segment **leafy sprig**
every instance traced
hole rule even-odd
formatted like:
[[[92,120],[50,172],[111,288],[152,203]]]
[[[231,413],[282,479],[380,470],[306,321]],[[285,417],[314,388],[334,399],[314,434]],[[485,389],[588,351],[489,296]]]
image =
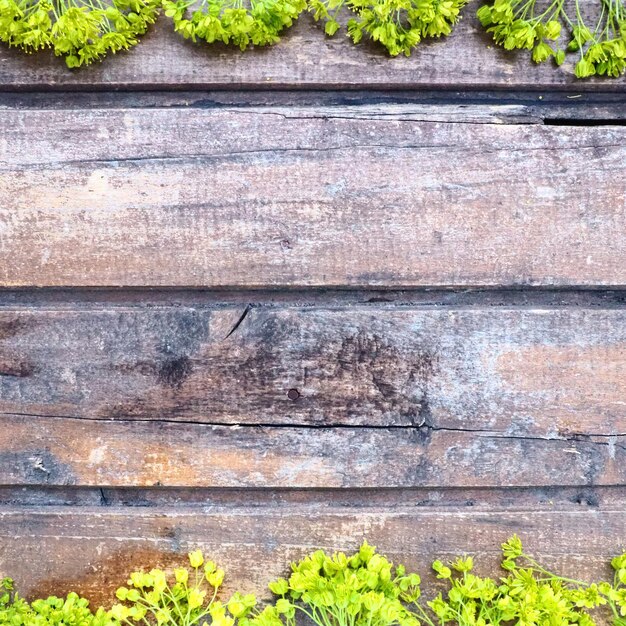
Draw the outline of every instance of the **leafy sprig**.
[[[276,602],[240,622],[241,626],[295,626],[297,614],[305,615],[318,626],[419,626],[419,621],[405,606],[405,602],[416,602],[421,595],[420,578],[417,574],[407,572],[403,566],[394,567],[392,563],[377,553],[375,548],[364,543],[356,554],[349,556],[341,552],[329,555],[322,551],[317,551],[292,565],[292,573],[288,579],[281,578],[270,583],[269,588],[278,598]]]
[[[146,625],[192,626],[211,622],[212,626],[234,626],[236,620],[227,614],[226,608],[216,597],[224,579],[224,570],[218,568],[213,561],[206,561],[201,551],[197,550],[188,554],[191,568],[176,568],[173,572],[173,578],[161,569],[153,569],[149,572],[132,572],[127,583],[128,587],[120,587],[115,594],[121,602],[112,607],[110,613],[111,617],[128,626],[135,626],[139,622]]]
[[[316,20],[325,21],[325,33],[331,37],[341,28],[340,19],[341,10],[345,4],[355,15],[346,24],[348,34],[354,43],[359,43],[365,38],[379,43],[385,47],[391,56],[404,55],[409,56],[415,47],[425,38],[436,38],[449,35],[460,18],[461,10],[470,0],[309,0],[309,6]]]
[[[172,19],[177,32],[187,39],[204,41],[208,43],[218,42],[235,45],[244,51],[249,45],[262,46],[272,45],[280,41],[280,33],[291,25],[306,8],[306,0],[250,0],[246,3],[242,0],[202,0],[198,6],[195,0],[164,0],[163,4],[166,15]]]
[[[626,626],[626,553],[612,559],[611,564],[614,570],[614,577],[612,583],[601,583],[599,586],[601,591],[606,597],[614,618],[614,626]]]
[[[0,0],[0,41],[20,48],[29,54],[50,47],[57,56],[64,57],[67,65],[72,68],[102,60],[107,54],[129,49],[138,43],[140,37],[156,19],[160,6],[160,0]]]
[[[13,583],[12,579],[4,578],[0,584],[0,624],[4,626],[118,626],[116,621],[110,617],[103,608],[98,608],[95,613],[90,610],[88,601],[74,593],[70,593],[64,598],[53,596],[43,599],[35,600],[30,604],[13,591]]]
[[[441,626],[451,623],[461,626],[475,626],[480,623],[495,626],[511,623],[519,626],[554,625],[552,624],[591,626],[596,624],[590,611],[609,604],[614,618],[613,626],[626,626],[626,592],[623,587],[626,580],[626,555],[613,559],[612,563],[616,573],[613,583],[588,583],[562,576],[548,570],[525,551],[519,537],[514,536],[502,545],[503,558],[502,567],[508,574],[498,580],[477,576],[472,572],[473,562],[471,558],[458,559],[448,567],[438,560],[432,565],[439,579],[447,580],[450,587],[446,597],[440,594],[428,604]]]
[[[566,59],[566,52],[575,52],[580,55],[574,71],[578,79],[596,75],[614,77],[620,77],[626,70],[626,6],[623,0],[598,0],[595,4],[599,10],[593,25],[584,17],[579,0],[491,0],[478,9],[478,16],[482,24],[493,37],[495,42],[508,50],[530,50],[533,61],[540,63],[553,59],[558,66]],[[569,33],[569,41],[565,46],[561,46],[561,35],[565,30]],[[585,3],[586,11],[595,3]]]
[[[558,584],[569,590],[572,598],[578,607],[592,609],[607,605],[611,608],[614,620],[614,626],[626,626],[626,581],[626,553],[614,558],[611,563],[615,573],[612,582],[603,582],[590,584],[574,579],[563,577],[548,570],[539,563],[530,555],[524,551],[521,540],[516,535],[503,545],[503,553],[505,557],[503,567],[511,572],[524,571],[530,572],[537,578],[552,584]],[[520,570],[520,563],[524,570]]]

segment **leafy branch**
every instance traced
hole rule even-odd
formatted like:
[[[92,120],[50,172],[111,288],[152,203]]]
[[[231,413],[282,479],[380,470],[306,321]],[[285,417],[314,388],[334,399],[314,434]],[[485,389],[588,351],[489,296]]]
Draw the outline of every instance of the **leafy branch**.
[[[160,0],[0,0],[0,41],[30,53],[50,47],[57,56],[63,56],[69,68],[77,67],[101,60],[108,54],[128,49],[139,42],[139,38],[156,19],[160,6]]]
[[[391,56],[403,54],[407,57],[424,38],[437,38],[451,34],[453,28],[460,18],[461,10],[470,0],[309,0],[309,6],[316,20],[324,21],[326,34],[332,36],[341,28],[340,19],[342,6],[346,6],[355,14],[346,24],[348,34],[355,44],[360,42],[365,38],[379,43],[385,47]]]
[[[280,33],[294,22],[306,7],[306,0],[249,0],[249,4],[241,0],[201,0],[198,6],[194,0],[163,0],[165,14],[173,20],[175,30],[184,37],[193,41],[202,40],[208,43],[220,42],[235,45],[244,50],[250,45],[265,46],[277,43],[280,39]]]
[[[540,64],[552,58],[560,66],[566,58],[566,52],[578,53],[579,59],[575,68],[577,78],[587,78],[594,75],[613,77],[620,77],[626,70],[626,6],[623,0],[599,0],[595,3],[585,3],[586,12],[595,5],[598,9],[595,19],[584,17],[580,0],[492,0],[478,9],[478,16],[482,24],[493,37],[495,42],[508,50],[532,50],[532,60]],[[560,45],[562,31],[568,32],[568,41],[564,46]]]

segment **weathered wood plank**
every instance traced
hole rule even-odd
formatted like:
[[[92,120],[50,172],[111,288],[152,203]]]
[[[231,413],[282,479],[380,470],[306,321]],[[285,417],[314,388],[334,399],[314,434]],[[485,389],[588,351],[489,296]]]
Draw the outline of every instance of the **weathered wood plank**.
[[[240,305],[214,309],[197,306],[112,307],[101,304],[95,308],[2,310],[0,314],[0,413],[99,419],[161,419],[218,424],[362,425],[375,427],[425,425],[435,428],[483,430],[510,436],[565,437],[577,434],[626,435],[626,312],[623,308],[587,309],[582,307],[528,308],[401,307],[366,306],[301,308],[288,306],[248,309]]]
[[[493,574],[499,560],[499,544],[515,532],[520,534],[529,550],[563,573],[592,580],[610,575],[608,560],[624,548],[625,523],[624,510],[568,511],[515,509],[487,511],[426,510],[399,504],[393,509],[341,509],[316,506],[302,506],[283,509],[238,507],[223,511],[211,509],[202,514],[188,509],[135,510],[110,508],[71,510],[64,508],[0,509],[0,574],[12,575],[23,593],[35,596],[77,589],[95,601],[111,605],[115,588],[125,582],[129,570],[159,566],[175,566],[183,561],[186,551],[199,546],[227,569],[227,593],[237,588],[267,597],[266,582],[287,572],[289,562],[316,548],[352,550],[365,538],[393,559],[421,571],[426,587],[432,589],[435,581],[428,573],[431,560],[467,553],[475,554],[479,572]]]
[[[65,89],[98,87],[113,88],[214,88],[235,86],[239,88],[338,88],[374,87],[382,89],[415,88],[474,89],[478,88],[569,89],[578,93],[588,91],[625,91],[625,80],[575,80],[569,61],[561,70],[547,64],[539,66],[532,63],[527,54],[508,54],[495,48],[474,17],[475,5],[466,9],[464,18],[452,36],[442,41],[422,45],[412,57],[391,59],[376,45],[353,46],[342,35],[332,39],[325,38],[310,16],[304,15],[278,46],[260,51],[243,53],[217,46],[192,45],[175,34],[169,21],[162,18],[150,34],[129,54],[120,54],[86,70],[73,72],[66,69],[61,61],[45,54],[29,56],[0,47],[0,86],[4,89]]]
[[[169,286],[192,287],[353,286],[591,285],[604,287],[626,285],[626,127],[590,128],[511,124],[430,122],[409,107],[395,109],[390,120],[366,107],[180,110],[2,111],[0,118],[0,284],[4,286]]]
[[[606,437],[590,436],[555,439],[505,435],[481,431],[459,431],[417,427],[386,429],[359,428],[231,427],[157,421],[102,421],[3,415],[0,436],[0,485],[32,485],[209,487],[290,488],[467,487],[585,486],[626,485],[626,435]]]

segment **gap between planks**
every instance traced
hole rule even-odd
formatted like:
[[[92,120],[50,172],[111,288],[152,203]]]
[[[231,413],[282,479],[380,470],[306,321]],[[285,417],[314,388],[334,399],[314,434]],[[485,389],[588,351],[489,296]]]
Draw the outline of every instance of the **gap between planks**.
[[[231,91],[164,92],[54,92],[0,93],[0,109],[56,109],[68,111],[83,109],[112,108],[116,109],[191,108],[208,109],[234,107],[379,107],[412,106],[414,111],[443,113],[448,112],[467,112],[467,119],[471,119],[473,111],[500,111],[501,122],[520,123],[544,122],[548,124],[607,125],[622,125],[626,119],[626,109],[623,105],[623,96],[616,94],[547,92],[544,96],[536,93],[499,91],[485,92],[399,91],[395,92],[325,91],[255,91],[237,90]]]
[[[295,308],[358,306],[381,310],[398,307],[444,307],[452,309],[467,308],[559,308],[563,307],[588,308],[620,308],[626,306],[626,289],[603,289],[583,287],[554,288],[534,287],[521,287],[517,289],[480,288],[442,289],[433,286],[404,289],[315,288],[303,289],[234,289],[126,288],[0,288],[0,310],[77,310],[112,308],[161,308],[190,307],[206,309],[216,309],[237,306],[248,308],[297,307]]]
[[[602,487],[563,487],[521,488],[517,487],[499,488],[457,488],[451,487],[429,488],[294,489],[154,488],[51,487],[33,485],[28,487],[0,487],[0,507],[45,507],[49,506],[92,507],[174,508],[219,511],[228,512],[232,507],[243,506],[262,509],[268,507],[293,511],[297,508],[305,510],[334,507],[339,510],[383,508],[398,509],[430,508],[475,511],[499,509],[508,511],[521,510],[614,510],[622,506],[626,498],[626,485]]]

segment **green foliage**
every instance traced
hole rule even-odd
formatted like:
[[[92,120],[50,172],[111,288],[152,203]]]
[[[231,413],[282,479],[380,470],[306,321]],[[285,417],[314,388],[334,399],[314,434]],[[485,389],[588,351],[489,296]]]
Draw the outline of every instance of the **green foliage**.
[[[234,593],[225,604],[217,599],[225,573],[198,550],[188,554],[190,567],[174,569],[171,575],[160,569],[132,572],[126,587],[118,588],[116,595],[120,602],[107,611],[101,608],[92,613],[88,601],[71,592],[66,598],[51,597],[29,603],[15,593],[11,579],[0,581],[0,626],[299,626],[309,620],[317,626],[566,626],[591,626],[607,623],[606,616],[611,615],[613,626],[626,626],[626,553],[612,559],[613,580],[592,584],[561,576],[548,570],[524,550],[521,540],[515,535],[502,545],[502,574],[499,579],[475,575],[472,557],[460,557],[447,564],[439,560],[432,563],[436,576],[449,587],[429,602],[422,601],[419,576],[393,564],[365,542],[355,554],[315,552],[291,565],[291,576],[273,581],[269,586],[276,599],[264,608],[257,607],[255,596]],[[595,622],[596,613],[603,620]]]
[[[117,626],[116,621],[112,618],[100,607],[94,614],[90,609],[88,601],[71,592],[66,598],[51,597],[34,601],[30,604],[13,592],[13,582],[7,578],[0,583],[0,625],[5,626]]]
[[[108,54],[128,49],[139,42],[139,38],[156,19],[160,5],[159,0],[83,0],[0,0],[0,41],[20,48],[29,53],[51,47],[57,56],[64,57],[68,67],[77,67],[101,60]]]
[[[626,579],[626,555],[614,559],[613,563],[616,573],[614,583],[589,584],[561,576],[547,570],[530,555],[525,552],[521,540],[515,535],[501,546],[503,553],[502,567],[508,574],[500,579],[483,578],[472,573],[473,563],[472,558],[458,559],[448,567],[439,561],[432,564],[438,578],[448,581],[450,588],[445,598],[440,594],[428,604],[441,625],[451,623],[463,626],[514,624],[521,626],[538,626],[569,625],[592,626],[596,624],[590,611],[609,604],[614,617],[614,626],[626,626],[626,594],[622,585]]]
[[[124,624],[134,626],[138,622],[148,625],[192,626],[196,624],[212,624],[212,626],[234,626],[235,620],[226,613],[226,607],[216,599],[224,578],[224,571],[211,561],[206,561],[201,551],[197,550],[188,554],[191,568],[178,568],[173,570],[173,577],[168,577],[165,571],[153,568],[150,572],[135,572],[131,573],[126,587],[120,587],[115,594],[121,603],[111,607],[110,616]]]
[[[626,626],[626,553],[612,559],[611,564],[615,573],[612,583],[600,583],[598,586],[601,593],[605,596],[613,614],[613,622],[614,626]]]
[[[201,0],[200,5],[194,8],[196,0],[163,0],[165,14],[173,20],[176,31],[186,38],[195,42],[199,40],[209,43],[218,42],[235,45],[244,51],[249,45],[262,46],[276,44],[280,39],[280,33],[292,24],[306,8],[306,0],[250,0],[249,4],[244,4],[244,0]]]
[[[532,58],[537,64],[552,59],[559,65],[563,64],[567,52],[579,53],[579,58],[574,72],[578,78],[586,78],[594,75],[614,77],[620,77],[626,70],[626,6],[623,0],[598,0],[594,3],[584,3],[587,11],[595,5],[598,11],[593,25],[587,23],[582,13],[579,0],[491,0],[477,11],[481,22],[493,36],[495,42],[508,50],[525,49],[532,51]],[[564,48],[560,46],[561,34],[566,28],[569,33],[569,42]]]
[[[309,0],[309,6],[316,20],[324,20],[326,34],[333,36],[340,28],[339,15],[344,3],[354,12],[355,16],[347,22],[347,31],[353,42],[358,44],[365,37],[382,44],[393,57],[402,54],[409,56],[414,48],[425,38],[436,38],[449,35],[459,19],[461,10],[469,0]]]
[[[241,626],[295,626],[297,613],[301,613],[309,618],[318,626],[418,626],[419,621],[405,606],[404,602],[416,602],[420,595],[420,576],[412,573],[407,574],[403,566],[396,567],[384,557],[376,553],[375,548],[364,543],[356,554],[349,556],[340,552],[329,555],[320,550],[293,564],[291,576],[287,579],[278,579],[269,585],[270,590],[279,597],[277,601],[252,617],[246,617],[240,621]]]

